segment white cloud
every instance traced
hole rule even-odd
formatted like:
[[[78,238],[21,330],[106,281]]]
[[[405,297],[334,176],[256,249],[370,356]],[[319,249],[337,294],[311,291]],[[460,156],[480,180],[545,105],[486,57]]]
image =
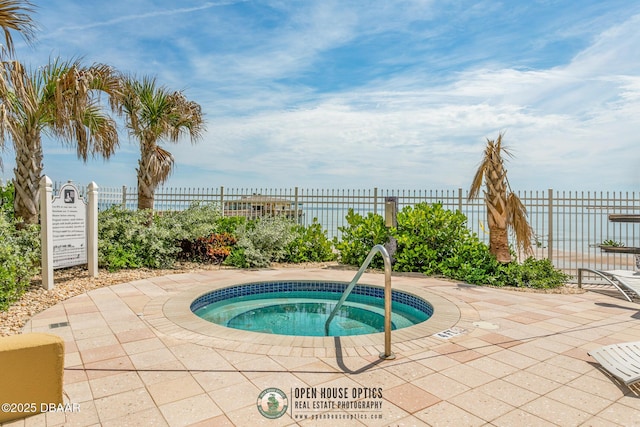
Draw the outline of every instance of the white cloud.
[[[547,70],[484,69],[459,73],[454,83],[415,90],[417,79],[408,75],[391,82],[382,80],[379,87],[372,85],[308,100],[302,109],[292,111],[276,110],[241,118],[225,117],[211,120],[211,142],[227,161],[220,164],[203,161],[210,150],[205,143],[180,153],[180,161],[207,169],[234,172],[243,171],[283,184],[294,180],[311,183],[323,177],[343,186],[366,185],[370,182],[393,186],[467,186],[481,155],[486,138],[496,138],[499,131],[506,131],[505,140],[516,156],[509,164],[512,181],[532,189],[566,185],[578,188],[637,182],[635,168],[638,158],[632,152],[640,126],[634,117],[640,108],[638,76],[619,74],[630,69],[627,58],[635,54],[638,46],[634,17],[617,28],[606,32],[568,64]],[[604,62],[619,62],[614,74],[601,66]],[[597,177],[588,171],[598,170]]]

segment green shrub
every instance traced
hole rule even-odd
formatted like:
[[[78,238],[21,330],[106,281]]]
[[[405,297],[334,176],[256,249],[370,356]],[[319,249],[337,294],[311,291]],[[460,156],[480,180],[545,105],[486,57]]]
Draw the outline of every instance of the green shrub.
[[[550,261],[530,258],[521,264],[515,261],[505,265],[498,263],[487,247],[476,235],[467,228],[466,217],[461,213],[443,209],[441,204],[430,205],[423,203],[410,207],[406,207],[397,215],[398,227],[387,231],[381,216],[369,213],[366,218],[350,211],[347,217],[348,226],[339,228],[343,233],[341,242],[336,242],[335,246],[340,250],[340,262],[351,265],[360,266],[368,253],[375,244],[384,244],[391,235],[397,240],[397,251],[394,256],[396,261],[392,268],[396,271],[419,272],[430,275],[440,275],[472,284],[503,286],[523,286],[539,288],[559,287],[566,282],[568,276],[553,267]],[[379,257],[374,257],[372,265],[380,269],[383,263]]]
[[[499,266],[497,278],[494,284],[500,286],[508,286],[538,288],[555,288],[566,282],[570,276],[555,268],[549,259],[535,259],[531,256],[521,264],[514,262]]]
[[[474,236],[458,244],[450,257],[442,260],[440,269],[442,275],[468,283],[481,285],[486,284],[491,284],[495,279],[495,273],[499,264],[496,259],[489,251],[488,246]]]
[[[377,244],[385,244],[388,240],[390,236],[390,231],[385,225],[383,218],[379,215],[370,213],[365,217],[349,209],[346,219],[348,226],[342,226],[337,229],[342,233],[341,240],[334,238],[334,245],[339,252],[339,261],[344,264],[360,266],[364,261],[373,246]],[[383,259],[377,256],[372,259],[371,267],[378,268],[383,268]]]
[[[228,233],[233,235],[237,235],[237,230],[240,226],[244,225],[247,221],[246,217],[239,216],[231,216],[229,217],[221,217],[217,219],[216,224],[216,229],[218,233]]]
[[[245,253],[245,249],[237,244],[232,250],[229,256],[225,259],[224,264],[226,265],[233,266],[239,268],[249,268],[250,266],[246,258]]]
[[[6,310],[10,304],[18,300],[28,287],[31,279],[38,272],[40,265],[40,250],[39,227],[34,225],[25,227],[19,230],[15,229],[15,222],[6,216],[0,214],[0,310]]]
[[[112,271],[124,268],[163,268],[170,267],[175,261],[176,255],[180,250],[176,243],[176,235],[179,230],[167,228],[164,222],[157,216],[152,216],[153,220],[149,223],[150,211],[128,211],[119,206],[115,206],[99,213],[98,226],[98,257],[99,265]]]
[[[201,262],[222,262],[236,238],[227,231],[233,230],[244,222],[244,218],[222,218],[218,205],[194,203],[185,210],[173,212],[163,212],[152,214],[147,211],[129,211],[117,206],[99,213],[99,265],[112,271],[124,268],[162,268],[171,267],[178,257]],[[183,249],[186,253],[180,254]]]
[[[287,247],[296,237],[293,231],[294,224],[292,221],[280,216],[266,216],[240,225],[236,230],[238,239],[236,247],[229,258],[227,260],[226,264],[238,267],[267,267],[273,262],[283,261],[287,253]]]
[[[397,260],[394,269],[398,271],[407,271],[422,272],[429,275],[441,275],[475,284],[487,283],[491,274],[495,270],[497,263],[490,253],[487,246],[473,233],[466,226],[467,219],[462,213],[445,210],[440,203],[431,205],[424,203],[413,206],[408,206],[398,213],[398,228],[392,231],[398,242]]]
[[[398,242],[398,251],[396,257],[397,261],[395,267],[399,271],[418,271],[427,274],[442,274],[441,263],[446,259],[458,256],[461,240],[467,240],[469,233],[465,227],[466,217],[460,213],[444,210],[440,204],[430,205],[423,203],[414,207],[406,206],[397,216],[398,224],[397,228],[393,233]]]
[[[14,205],[13,207],[15,192],[13,182],[9,181],[5,186],[0,186],[0,214],[3,214],[12,219],[14,215]]]
[[[319,262],[328,261],[335,258],[331,241],[327,237],[327,233],[318,222],[316,217],[309,226],[295,225],[291,228],[296,238],[287,246],[284,261],[290,263]]]
[[[154,218],[154,223],[159,227],[171,231],[175,240],[179,244],[184,240],[194,241],[199,238],[210,236],[211,234],[223,232],[228,230],[221,230],[221,224],[223,220],[219,207],[215,204],[202,204],[194,201],[186,210],[169,212],[163,212]]]

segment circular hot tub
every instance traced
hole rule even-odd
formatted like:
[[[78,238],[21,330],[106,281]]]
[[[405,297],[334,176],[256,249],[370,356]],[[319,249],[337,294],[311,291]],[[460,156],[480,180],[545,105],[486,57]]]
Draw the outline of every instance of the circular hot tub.
[[[141,315],[147,323],[162,335],[199,345],[224,350],[262,354],[297,355],[322,354],[333,354],[349,348],[361,354],[379,355],[381,346],[385,341],[384,332],[345,336],[304,336],[264,333],[235,329],[210,322],[196,315],[193,311],[223,299],[274,292],[282,292],[288,283],[300,283],[295,287],[306,286],[316,288],[324,286],[324,291],[342,293],[345,285],[353,276],[353,271],[301,270],[214,271],[167,279],[169,292],[158,291],[157,296],[147,302]],[[461,312],[457,305],[464,303],[447,299],[437,291],[439,286],[451,286],[446,282],[421,276],[400,275],[392,280],[393,305],[397,307],[398,303],[411,306],[430,315],[427,320],[402,328],[397,316],[392,314],[392,320],[397,329],[391,333],[392,346],[402,343],[404,349],[423,348],[441,340],[435,335],[455,325],[465,328],[467,323],[460,324]],[[382,300],[384,292],[382,275],[365,273],[359,283],[358,289],[352,298],[360,298],[367,293]],[[336,318],[330,324],[330,333],[334,333]],[[345,328],[356,325],[345,320],[342,324]],[[332,285],[317,285],[324,282]]]
[[[324,324],[348,285],[346,282],[323,281],[269,281],[250,283],[227,287],[208,292],[195,298],[190,307],[191,311],[204,320],[230,328],[253,332],[298,336],[346,336],[376,333],[384,331],[384,288],[370,285],[356,285],[330,324],[327,335]],[[434,307],[424,299],[407,292],[392,289],[392,329],[401,329],[419,324],[429,319],[434,313]]]

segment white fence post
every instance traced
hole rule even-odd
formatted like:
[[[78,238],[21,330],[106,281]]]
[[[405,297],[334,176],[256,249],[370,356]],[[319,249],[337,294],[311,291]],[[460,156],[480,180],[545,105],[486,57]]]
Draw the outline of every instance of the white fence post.
[[[87,211],[87,252],[88,273],[90,277],[96,277],[98,274],[98,228],[97,224],[98,214],[98,185],[93,181],[88,184],[87,191],[88,202]]]
[[[45,174],[40,181],[40,194],[41,250],[42,285],[46,290],[50,290],[54,288],[53,266],[53,254],[52,207],[52,182]]]

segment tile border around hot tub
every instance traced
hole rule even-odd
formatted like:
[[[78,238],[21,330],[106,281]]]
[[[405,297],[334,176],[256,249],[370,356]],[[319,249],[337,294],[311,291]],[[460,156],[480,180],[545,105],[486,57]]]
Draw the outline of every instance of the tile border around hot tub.
[[[350,283],[345,281],[313,280],[299,280],[292,280],[260,281],[246,283],[212,290],[201,295],[194,299],[190,306],[191,311],[196,312],[200,309],[210,304],[219,302],[233,298],[284,292],[326,292],[342,294]],[[425,314],[429,317],[433,314],[433,308],[429,302],[410,293],[395,288],[392,294],[393,303],[400,303],[413,308]],[[358,284],[350,292],[350,302],[359,302],[359,298],[366,296],[384,300],[384,287]]]
[[[233,329],[214,324],[198,317],[190,309],[191,303],[197,298],[212,291],[226,287],[259,282],[259,280],[243,278],[239,280],[226,280],[194,285],[176,294],[155,298],[145,306],[143,315],[145,320],[161,333],[180,339],[215,348],[231,350],[240,350],[260,354],[283,353],[288,348],[297,347],[314,349],[335,348],[338,342],[341,348],[360,348],[371,354],[376,354],[384,345],[384,333],[339,337],[309,337],[266,334]],[[426,344],[434,339],[434,334],[450,328],[460,320],[460,310],[453,302],[433,292],[425,290],[420,287],[393,283],[392,289],[412,294],[429,302],[435,308],[431,318],[420,324],[392,331],[392,344],[409,343],[419,340]],[[266,278],[265,282],[270,282],[306,279],[293,277],[291,278]],[[376,287],[381,287],[363,280],[358,284]]]

